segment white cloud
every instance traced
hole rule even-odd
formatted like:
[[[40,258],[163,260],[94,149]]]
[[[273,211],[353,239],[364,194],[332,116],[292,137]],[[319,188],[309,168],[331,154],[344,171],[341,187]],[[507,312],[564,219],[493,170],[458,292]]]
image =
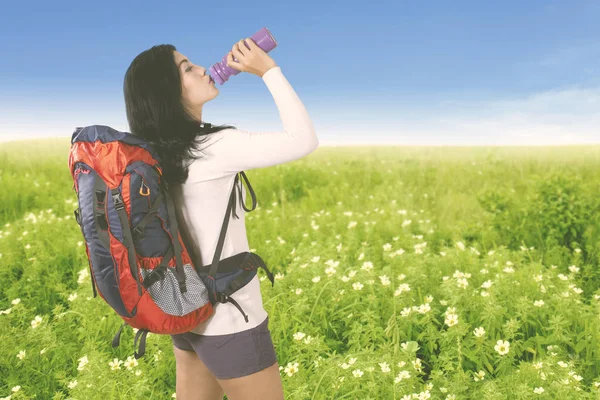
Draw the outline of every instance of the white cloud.
[[[600,144],[600,88],[571,87],[543,92],[519,98],[478,102],[453,101],[451,107],[446,107],[443,112],[432,112],[429,117],[418,120],[403,120],[401,110],[396,112],[397,120],[380,124],[369,130],[366,123],[361,125],[360,130],[339,128],[324,131],[322,137],[329,143],[366,143],[421,145],[562,145],[595,143]]]

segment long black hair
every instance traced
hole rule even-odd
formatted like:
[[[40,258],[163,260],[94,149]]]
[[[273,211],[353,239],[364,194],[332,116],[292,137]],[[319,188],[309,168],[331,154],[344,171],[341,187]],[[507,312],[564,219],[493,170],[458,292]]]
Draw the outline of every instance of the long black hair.
[[[164,181],[169,185],[184,183],[187,179],[189,172],[187,162],[201,157],[194,155],[195,151],[203,151],[198,147],[209,139],[206,135],[225,129],[235,127],[230,125],[212,125],[195,119],[185,108],[182,103],[182,89],[180,72],[176,65],[174,52],[177,48],[169,43],[154,46],[135,57],[126,72],[123,86],[127,120],[131,133],[147,141],[157,153],[160,158]]]

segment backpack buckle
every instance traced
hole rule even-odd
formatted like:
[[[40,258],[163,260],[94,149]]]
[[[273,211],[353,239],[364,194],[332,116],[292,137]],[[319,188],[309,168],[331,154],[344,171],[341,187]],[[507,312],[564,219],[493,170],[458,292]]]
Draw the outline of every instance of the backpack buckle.
[[[216,300],[217,299],[220,303],[227,303],[229,299],[229,297],[225,294],[221,292],[217,292]]]
[[[132,231],[132,235],[136,240],[142,233],[142,228],[141,230],[140,226],[136,226]]]
[[[160,266],[154,270],[155,275],[156,273],[157,279],[161,279],[165,276],[166,272],[166,267],[160,267]]]
[[[144,279],[142,283],[143,286],[147,289],[153,284],[157,281],[162,280],[165,275],[166,271],[166,267],[162,266],[158,266],[158,267],[152,270]]]
[[[124,208],[124,205],[123,200],[120,193],[114,193],[116,194],[112,194],[112,196],[115,207],[116,210],[120,210]]]

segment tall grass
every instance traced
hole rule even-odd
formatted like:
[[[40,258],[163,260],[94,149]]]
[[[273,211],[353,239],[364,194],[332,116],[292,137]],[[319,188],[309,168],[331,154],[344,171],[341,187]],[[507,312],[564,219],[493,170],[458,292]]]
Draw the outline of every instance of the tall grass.
[[[246,172],[258,198],[258,209],[246,215],[249,244],[278,276],[274,288],[260,271],[262,291],[287,399],[591,399],[600,398],[600,296],[598,270],[600,250],[600,145],[538,148],[368,147],[356,148],[322,148],[305,158],[291,163]],[[72,216],[76,200],[67,166],[68,140],[2,143],[0,150],[0,306],[0,396],[13,399],[166,399],[175,393],[175,363],[169,336],[148,335],[146,357],[133,360],[133,329],[125,328],[118,349],[109,344],[122,321],[99,297],[93,298],[81,231]]]

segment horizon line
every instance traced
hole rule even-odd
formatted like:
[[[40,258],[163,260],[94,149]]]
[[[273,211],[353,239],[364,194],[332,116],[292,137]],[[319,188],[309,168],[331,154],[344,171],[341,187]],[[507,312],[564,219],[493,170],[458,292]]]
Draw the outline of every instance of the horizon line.
[[[546,143],[512,144],[508,143],[504,144],[473,144],[465,143],[461,144],[441,143],[411,143],[391,142],[387,143],[375,142],[340,142],[320,140],[319,147],[359,147],[357,146],[367,147],[371,146],[378,147],[562,147],[585,146],[600,146],[600,140],[595,142],[569,143]],[[25,144],[34,140],[45,141],[70,141],[71,137],[32,137],[20,139],[13,139],[5,140],[0,135],[0,143],[5,144]]]

